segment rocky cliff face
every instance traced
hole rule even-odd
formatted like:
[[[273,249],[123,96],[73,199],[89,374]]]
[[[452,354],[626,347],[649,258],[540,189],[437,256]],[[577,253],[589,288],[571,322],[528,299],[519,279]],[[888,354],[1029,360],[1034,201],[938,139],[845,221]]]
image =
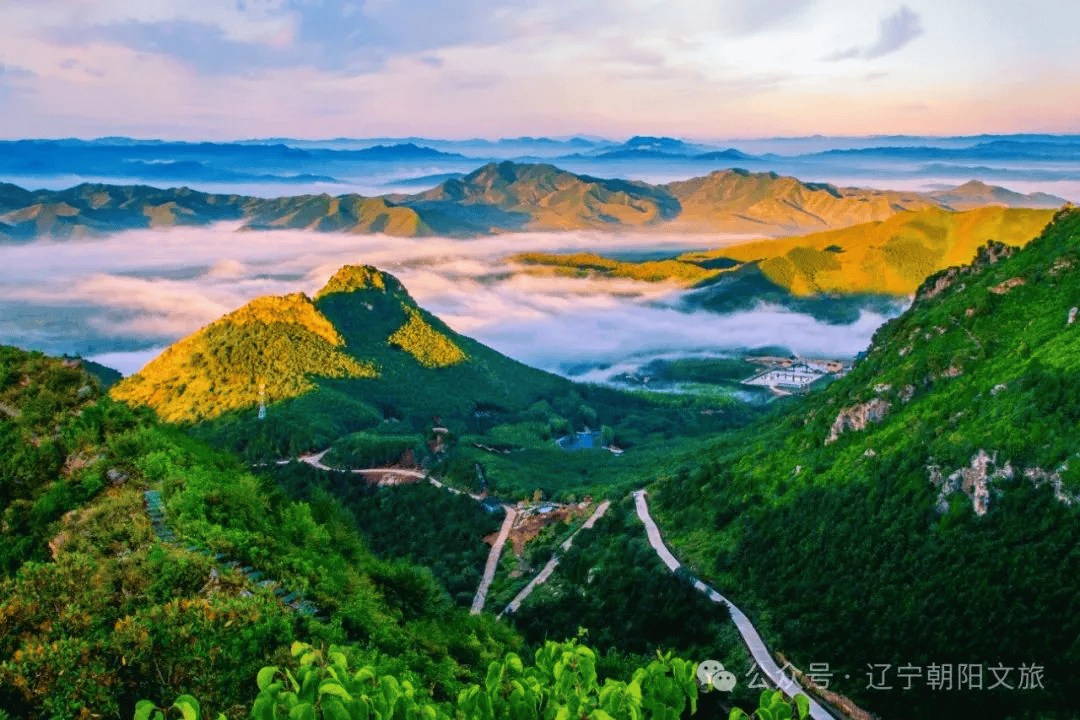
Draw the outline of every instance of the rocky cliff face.
[[[874,398],[873,400],[841,409],[831,428],[829,436],[825,439],[825,445],[834,442],[844,431],[853,430],[857,431],[865,429],[869,424],[879,422],[887,416],[891,406],[889,402],[879,398]]]
[[[986,515],[994,497],[1001,493],[994,487],[994,481],[1013,478],[1018,474],[1009,461],[999,465],[997,461],[998,452],[991,454],[981,448],[972,458],[968,466],[959,469],[946,476],[938,465],[927,466],[930,482],[939,489],[936,509],[942,514],[950,509],[949,497],[961,491],[970,500],[977,515]],[[1063,487],[1060,473],[1067,469],[1067,463],[1056,471],[1051,472],[1038,467],[1026,469],[1018,473],[1037,487],[1046,484],[1050,484],[1058,501],[1070,506],[1080,502],[1080,494],[1070,492]]]
[[[958,278],[967,275],[977,274],[985,268],[1013,255],[1018,248],[994,241],[990,241],[979,249],[975,258],[970,265],[950,267],[927,278],[916,292],[915,297],[915,303],[926,301],[938,295],[948,288],[955,284]]]

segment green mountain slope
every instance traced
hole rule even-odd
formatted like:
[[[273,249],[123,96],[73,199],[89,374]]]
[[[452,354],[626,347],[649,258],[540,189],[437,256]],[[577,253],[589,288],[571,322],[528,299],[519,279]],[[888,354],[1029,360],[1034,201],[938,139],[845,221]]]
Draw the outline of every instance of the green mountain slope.
[[[168,706],[181,692],[198,695],[209,717],[244,718],[258,690],[252,681],[261,666],[288,663],[290,642],[344,643],[354,660],[411,681],[423,696],[448,702],[493,659],[519,644],[505,627],[458,612],[428,571],[376,559],[360,540],[350,515],[328,493],[314,494],[310,503],[292,501],[272,484],[252,477],[233,459],[106,397],[82,370],[38,354],[0,346],[0,708],[14,717],[131,717],[140,698]]]
[[[374,198],[352,194],[335,197],[325,195],[290,197],[262,201],[252,206],[244,229],[297,229],[330,232],[345,232],[357,234],[382,233],[397,236],[422,236],[434,234],[426,222],[412,209],[395,205],[380,197]]]
[[[371,267],[347,266],[334,275],[313,300],[303,295],[258,299],[169,348],[139,373],[121,381],[110,392],[117,399],[153,408],[163,419],[187,423],[215,420],[201,431],[229,439],[229,447],[246,449],[251,442],[278,455],[319,448],[344,435],[378,425],[388,430],[403,422],[414,430],[430,427],[433,416],[462,419],[483,408],[526,408],[542,395],[568,391],[569,381],[529,368],[457,333],[418,307],[398,280]],[[270,412],[266,422],[254,423],[261,385]]]
[[[809,663],[830,663],[834,687],[883,717],[1069,717],[1080,658],[1080,432],[1080,286],[1080,211],[1062,210],[1040,236],[1020,251],[995,243],[981,250],[973,265],[948,269],[926,279],[909,311],[884,326],[852,373],[804,401],[787,403],[768,423],[724,439],[660,483],[658,496],[666,528],[681,553],[762,624],[779,649],[805,670]],[[1041,689],[958,689],[960,664],[991,679],[990,666],[1012,668],[1007,685],[1019,688],[1022,667],[1041,666]],[[911,690],[867,690],[867,666],[890,664],[894,689],[906,686],[894,673],[902,665],[922,668]],[[954,689],[946,694],[927,686],[929,667],[952,666]]]

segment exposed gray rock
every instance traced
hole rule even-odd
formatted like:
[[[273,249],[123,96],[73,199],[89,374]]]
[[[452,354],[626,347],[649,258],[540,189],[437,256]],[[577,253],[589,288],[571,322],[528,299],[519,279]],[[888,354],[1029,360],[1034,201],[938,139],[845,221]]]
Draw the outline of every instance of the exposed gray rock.
[[[1055,496],[1058,501],[1070,506],[1080,502],[1080,493],[1070,493],[1063,488],[1060,473],[1068,469],[1067,460],[1058,470],[1052,473],[1037,467],[1024,470],[1023,475],[1032,482],[1035,487],[1048,483],[1053,487]]]
[[[1078,312],[1080,308],[1076,307],[1072,307],[1069,311],[1067,321],[1067,325],[1071,325],[1075,322]]]
[[[890,403],[880,398],[876,398],[868,402],[844,408],[840,411],[831,428],[829,436],[825,441],[826,444],[832,443],[844,432],[848,430],[860,431],[866,428],[868,424],[879,422],[886,417],[891,407]]]
[[[985,515],[989,507],[992,495],[998,493],[991,486],[992,480],[1013,478],[1014,471],[1009,463],[997,468],[996,463],[997,452],[991,455],[981,448],[970,461],[970,465],[945,476],[937,465],[927,467],[931,481],[939,490],[936,509],[942,513],[948,511],[949,507],[948,497],[957,492],[962,492],[971,500],[977,516]],[[989,469],[992,464],[996,467],[991,473]]]
[[[936,507],[939,512],[943,513],[949,510],[949,496],[961,491],[971,500],[976,513],[980,516],[985,515],[993,497],[1001,493],[993,487],[993,481],[1013,478],[1016,473],[1009,462],[997,466],[997,452],[992,455],[981,449],[972,458],[968,467],[961,468],[945,477],[939,466],[928,466],[929,479],[939,490]],[[1056,471],[1050,472],[1037,467],[1023,470],[1021,474],[1037,487],[1049,483],[1053,488],[1056,499],[1070,507],[1080,502],[1080,493],[1069,492],[1063,487],[1060,473],[1067,469],[1067,461]]]

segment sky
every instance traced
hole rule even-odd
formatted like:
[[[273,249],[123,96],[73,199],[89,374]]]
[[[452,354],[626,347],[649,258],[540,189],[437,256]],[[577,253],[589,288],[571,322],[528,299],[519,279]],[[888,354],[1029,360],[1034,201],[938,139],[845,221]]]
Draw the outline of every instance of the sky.
[[[193,139],[373,137],[414,135],[449,138],[591,134],[614,138],[643,134],[709,139],[819,134],[958,134],[1032,132],[1080,132],[1080,46],[1075,41],[1080,4],[1048,0],[545,0],[6,0],[0,4],[0,138],[125,136]]]

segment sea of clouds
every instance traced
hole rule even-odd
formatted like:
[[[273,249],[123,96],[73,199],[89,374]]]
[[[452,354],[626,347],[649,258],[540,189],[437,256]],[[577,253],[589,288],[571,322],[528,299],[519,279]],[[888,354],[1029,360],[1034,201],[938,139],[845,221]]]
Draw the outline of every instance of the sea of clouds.
[[[750,347],[778,345],[806,355],[849,357],[866,348],[875,329],[888,318],[867,311],[852,325],[827,325],[805,315],[763,305],[751,311],[722,315],[704,311],[686,312],[679,301],[682,290],[673,284],[611,279],[540,276],[506,258],[513,253],[528,251],[671,251],[719,247],[743,240],[746,236],[635,234],[580,232],[510,234],[476,239],[401,238],[293,231],[237,231],[238,224],[218,224],[210,227],[132,231],[95,239],[67,240],[0,246],[0,343],[59,353],[79,353],[129,374],[136,371],[168,345],[259,296],[303,292],[312,295],[344,264],[370,264],[396,275],[419,303],[455,329],[529,365],[598,381],[651,358],[684,354],[726,354]]]

